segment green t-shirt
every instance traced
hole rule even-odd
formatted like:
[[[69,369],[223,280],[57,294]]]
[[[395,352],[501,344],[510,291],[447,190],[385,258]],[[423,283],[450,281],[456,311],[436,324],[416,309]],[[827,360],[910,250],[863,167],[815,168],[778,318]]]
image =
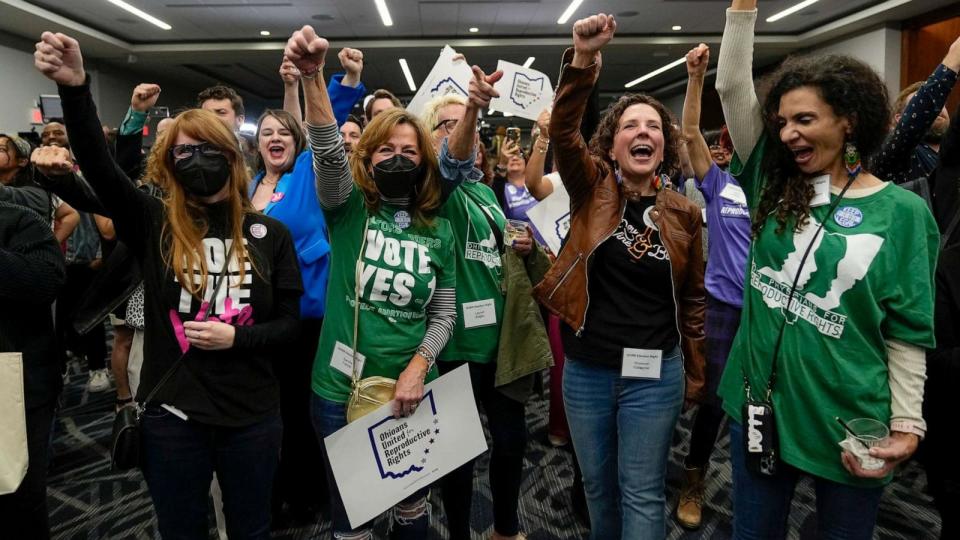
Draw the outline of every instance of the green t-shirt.
[[[427,306],[436,288],[450,288],[456,285],[454,238],[449,221],[435,217],[431,226],[412,225],[405,230],[395,224],[395,214],[400,210],[383,204],[364,229],[368,214],[361,192],[355,186],[347,202],[335,210],[324,210],[331,238],[330,271],[325,318],[313,369],[312,390],[322,398],[342,403],[348,401],[351,377],[330,365],[352,355],[355,302],[356,266],[364,234],[367,239],[363,257],[357,351],[366,358],[361,377],[382,376],[396,379],[406,367],[423,341],[426,332]],[[426,379],[431,381],[438,374],[434,368]]]
[[[454,192],[444,206],[440,215],[448,219],[452,226],[456,242],[458,283],[456,294],[458,314],[456,326],[450,340],[440,356],[439,360],[487,363],[496,359],[505,298],[502,291],[502,260],[487,216],[481,206],[488,212],[502,232],[505,224],[505,218],[492,189],[482,183],[466,181]]]
[[[885,342],[889,338],[925,348],[933,348],[933,282],[939,234],[933,218],[920,197],[890,183],[879,190],[863,197],[846,197],[829,216],[830,203],[812,208],[807,226],[798,233],[790,222],[783,233],[777,234],[775,217],[771,215],[749,252],[741,324],[718,390],[726,412],[739,422],[744,398],[744,372],[749,379],[754,399],[763,399],[788,296],[802,256],[819,224],[826,223],[802,270],[781,345],[773,397],[782,460],[814,475],[841,483],[862,486],[884,485],[891,479],[864,479],[851,476],[842,466],[838,442],[846,437],[835,417],[846,419],[869,417],[889,424],[891,399]],[[762,139],[745,165],[736,157],[731,169],[746,193],[751,210],[756,211],[762,186],[760,167],[766,141]]]

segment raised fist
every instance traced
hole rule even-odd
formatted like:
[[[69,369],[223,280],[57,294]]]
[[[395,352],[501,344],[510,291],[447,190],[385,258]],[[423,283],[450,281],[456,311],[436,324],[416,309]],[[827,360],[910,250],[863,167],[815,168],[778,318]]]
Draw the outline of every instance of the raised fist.
[[[604,46],[612,40],[616,29],[616,22],[613,16],[601,13],[577,21],[574,25],[573,32],[574,48],[576,52],[584,54],[593,54],[600,51]]]
[[[290,59],[288,57],[284,56],[283,60],[279,69],[280,76],[284,84],[288,85],[292,85],[298,82],[300,78],[300,72]]]
[[[44,32],[41,36],[41,40],[35,45],[35,67],[45,76],[58,84],[65,86],[81,86],[85,81],[86,75],[84,69],[79,43],[71,37],[61,33]]]
[[[342,48],[338,54],[338,58],[343,69],[349,74],[359,77],[363,69],[363,52],[357,49],[347,48]]]
[[[539,136],[546,139],[549,135],[549,129],[552,109],[548,107],[541,111],[536,121],[536,126],[539,131]]]
[[[71,173],[73,169],[73,162],[71,158],[70,151],[63,147],[57,146],[41,146],[32,152],[31,157],[31,162],[39,172],[48,177],[57,176]]]
[[[136,86],[133,92],[130,105],[133,110],[141,112],[148,112],[157,102],[161,89],[159,85],[150,83],[141,83]]]
[[[302,29],[294,32],[288,40],[284,53],[303,75],[312,75],[322,68],[325,62],[325,56],[329,47],[329,42],[325,39],[317,36],[313,28],[306,24]]]
[[[690,50],[686,56],[686,61],[687,71],[689,76],[704,76],[709,62],[709,47],[705,44],[701,43],[696,47]]]
[[[469,105],[482,109],[488,107],[492,98],[499,97],[499,93],[494,88],[494,84],[503,77],[503,72],[499,70],[487,76],[478,66],[472,66],[473,78],[469,81],[468,92],[468,97]]]

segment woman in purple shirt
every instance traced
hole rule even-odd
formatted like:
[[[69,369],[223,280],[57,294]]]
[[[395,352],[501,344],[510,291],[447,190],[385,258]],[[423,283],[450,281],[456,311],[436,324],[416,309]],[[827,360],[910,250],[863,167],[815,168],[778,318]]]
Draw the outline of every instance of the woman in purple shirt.
[[[745,195],[737,181],[714,162],[709,148],[700,130],[700,106],[704,78],[709,59],[709,48],[702,43],[687,54],[688,85],[683,114],[682,131],[686,139],[697,187],[702,193],[706,202],[707,227],[710,232],[705,283],[707,302],[705,325],[706,351],[706,396],[697,413],[692,432],[689,452],[685,461],[685,475],[676,514],[678,522],[685,528],[694,529],[699,528],[704,494],[704,475],[724,415],[716,390],[739,325],[743,296],[745,269],[750,239],[750,216]]]

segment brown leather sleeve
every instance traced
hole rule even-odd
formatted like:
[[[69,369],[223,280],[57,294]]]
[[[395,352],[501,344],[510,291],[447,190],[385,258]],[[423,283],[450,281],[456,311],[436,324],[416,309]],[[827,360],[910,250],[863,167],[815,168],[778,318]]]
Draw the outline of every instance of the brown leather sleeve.
[[[587,201],[595,186],[602,178],[603,171],[599,169],[589,151],[580,131],[581,122],[593,88],[599,75],[599,64],[595,63],[587,68],[577,68],[570,65],[574,50],[570,48],[565,51],[550,123],[550,138],[556,149],[555,154],[561,179],[571,199],[571,207],[576,208]]]
[[[687,278],[680,293],[680,310],[682,342],[685,361],[686,383],[686,400],[702,401],[705,384],[705,339],[704,328],[706,301],[704,282],[705,263],[703,259],[702,240],[702,222],[700,209],[691,202],[687,214],[688,220],[687,229],[691,234],[692,239],[690,243],[687,268]]]

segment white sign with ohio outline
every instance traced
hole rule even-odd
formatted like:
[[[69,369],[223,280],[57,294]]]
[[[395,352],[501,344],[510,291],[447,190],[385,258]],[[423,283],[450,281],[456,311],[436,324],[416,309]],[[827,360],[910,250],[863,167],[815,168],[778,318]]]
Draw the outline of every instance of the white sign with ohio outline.
[[[373,519],[420,489],[431,484],[488,449],[473,395],[468,365],[464,365],[425,386],[424,397],[414,414],[407,418],[394,419],[391,413],[392,402],[359,419],[326,438],[324,442],[351,527],[356,528]]]

